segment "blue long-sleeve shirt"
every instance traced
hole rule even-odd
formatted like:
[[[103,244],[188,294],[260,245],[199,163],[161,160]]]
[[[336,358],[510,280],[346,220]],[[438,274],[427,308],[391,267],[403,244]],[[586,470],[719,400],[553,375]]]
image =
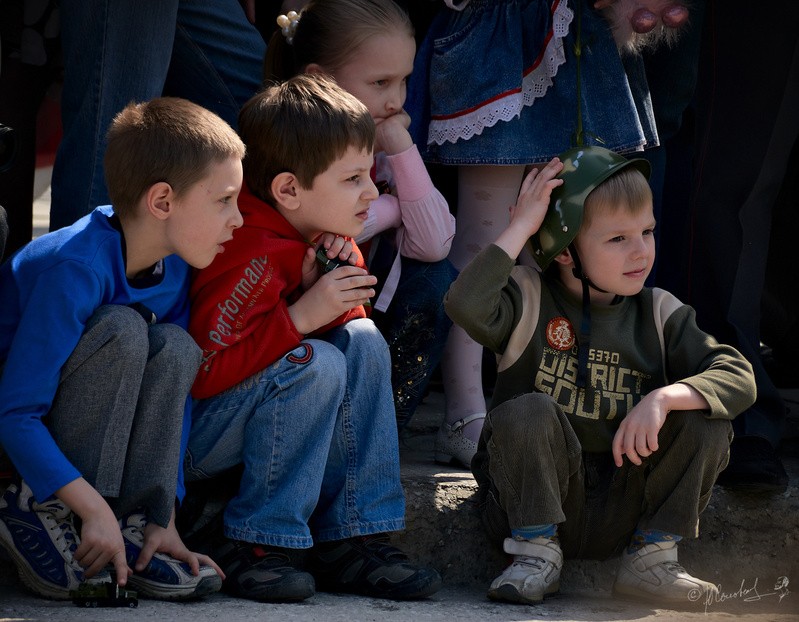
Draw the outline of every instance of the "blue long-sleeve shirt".
[[[186,330],[188,323],[188,302],[189,266],[175,254],[164,259],[162,275],[142,287],[132,286],[125,275],[124,239],[119,228],[114,225],[111,205],[98,208],[71,226],[43,236],[30,243],[0,267],[0,428],[0,443],[23,478],[30,486],[37,500],[43,501],[60,488],[81,476],[59,448],[42,419],[50,410],[59,384],[61,369],[75,348],[89,319],[98,307],[108,304],[123,305],[142,303],[155,314],[159,322],[175,323]],[[185,450],[190,426],[190,402],[187,398],[181,447]],[[184,492],[181,454],[177,494],[181,500]],[[93,443],[92,430],[86,430],[86,443]]]

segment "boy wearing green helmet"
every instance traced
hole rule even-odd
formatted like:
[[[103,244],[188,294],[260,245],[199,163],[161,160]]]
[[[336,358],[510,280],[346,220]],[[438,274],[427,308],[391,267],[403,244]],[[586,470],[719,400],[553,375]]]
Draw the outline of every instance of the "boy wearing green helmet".
[[[654,220],[646,160],[624,158],[601,147],[580,147],[566,152],[524,180],[507,229],[463,270],[445,298],[446,312],[476,340],[498,354],[498,373],[491,406],[471,468],[479,484],[483,520],[488,532],[514,560],[492,583],[487,594],[494,600],[535,603],[558,590],[563,558],[603,559],[622,554],[613,590],[618,596],[679,605],[702,602],[716,594],[716,586],[691,576],[677,562],[677,541],[698,536],[698,518],[708,503],[717,474],[726,466],[732,434],[730,420],[753,403],[756,391],[751,366],[741,354],[697,329],[693,310],[663,290],[643,287],[655,259]],[[529,244],[540,270],[516,263],[521,251]]]

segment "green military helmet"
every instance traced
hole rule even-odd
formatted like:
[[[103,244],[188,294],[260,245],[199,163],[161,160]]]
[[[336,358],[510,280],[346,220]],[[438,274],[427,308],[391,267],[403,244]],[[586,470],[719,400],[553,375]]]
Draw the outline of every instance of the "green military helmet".
[[[577,234],[583,219],[584,202],[589,193],[609,177],[629,166],[633,166],[649,179],[651,169],[648,161],[640,158],[628,159],[605,148],[597,146],[584,146],[568,150],[559,156],[564,167],[558,177],[565,183],[553,190],[547,213],[537,233],[531,237],[533,255],[537,263],[542,270],[546,269],[554,258],[571,244]]]

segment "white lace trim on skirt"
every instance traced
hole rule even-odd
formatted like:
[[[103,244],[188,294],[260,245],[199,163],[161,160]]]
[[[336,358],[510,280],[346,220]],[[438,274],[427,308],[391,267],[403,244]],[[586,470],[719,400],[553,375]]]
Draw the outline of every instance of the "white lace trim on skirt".
[[[500,121],[509,121],[519,116],[523,107],[532,105],[536,99],[542,97],[552,84],[559,67],[566,61],[563,43],[574,14],[564,1],[560,1],[553,15],[552,36],[546,46],[540,64],[523,78],[521,90],[489,101],[463,114],[442,120],[432,119],[429,125],[428,144],[441,145],[446,142],[454,143],[460,139],[467,140],[476,135],[481,134],[484,128],[493,126]]]

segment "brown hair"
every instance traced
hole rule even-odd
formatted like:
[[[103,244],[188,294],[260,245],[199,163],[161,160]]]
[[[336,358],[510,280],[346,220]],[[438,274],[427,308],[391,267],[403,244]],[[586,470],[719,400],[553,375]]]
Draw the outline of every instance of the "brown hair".
[[[581,231],[590,226],[593,215],[609,210],[622,209],[630,214],[637,214],[652,201],[652,192],[646,177],[638,170],[630,165],[612,175],[589,193],[585,200]]]
[[[121,218],[134,216],[137,203],[154,183],[165,182],[179,195],[205,176],[210,165],[231,158],[243,159],[245,152],[244,144],[234,130],[218,116],[202,107],[183,99],[171,97],[160,97],[147,102],[129,104],[114,117],[107,134],[107,146],[104,158],[105,178],[110,198],[115,211]]]
[[[367,39],[377,34],[393,33],[399,30],[407,32],[408,36],[414,37],[414,30],[408,14],[392,0],[311,0],[302,10],[291,45],[279,29],[270,37],[265,58],[263,78],[265,83],[285,80],[304,71],[308,64],[317,63],[330,73],[335,73]]]
[[[303,188],[311,188],[315,178],[326,170],[351,147],[373,150],[375,134],[375,125],[366,107],[356,98],[337,85],[332,79],[321,74],[301,74],[281,84],[268,87],[245,103],[239,115],[239,132],[247,147],[247,154],[244,160],[244,177],[251,191],[265,202],[274,203],[270,187],[275,176],[286,171],[293,173]]]

